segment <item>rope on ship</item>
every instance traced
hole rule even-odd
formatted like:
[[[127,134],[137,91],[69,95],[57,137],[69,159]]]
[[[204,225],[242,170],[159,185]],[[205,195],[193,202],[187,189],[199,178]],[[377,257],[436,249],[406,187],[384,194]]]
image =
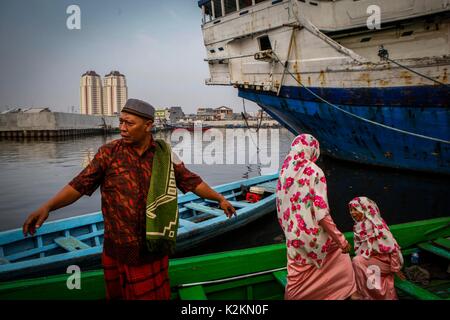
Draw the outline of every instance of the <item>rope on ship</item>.
[[[351,50],[349,50],[321,32],[312,22],[302,15],[294,13],[295,18],[297,22],[297,28],[301,26],[307,30],[320,39],[324,41],[339,52],[340,52],[351,58],[357,62],[362,63],[367,62],[367,59],[357,54]],[[382,44],[379,49],[378,56],[383,60],[391,62],[402,68],[403,68],[422,77],[441,85],[448,87],[450,87],[450,85],[444,83],[438,80],[434,79],[416,71],[397,62],[389,58],[389,54]],[[294,5],[291,0],[289,2],[289,7],[292,12],[294,12]],[[290,55],[290,47],[288,53]],[[293,27],[293,32],[295,29]]]
[[[393,63],[400,67],[405,69],[422,77],[443,86],[449,87],[449,85],[442,82],[438,80],[434,79],[416,71],[397,62],[396,61],[389,58],[389,54],[387,50],[385,49],[383,45],[381,45],[379,49],[378,55],[381,59],[382,60],[388,61]]]
[[[314,96],[321,101],[338,110],[348,115],[368,123],[382,127],[390,130],[409,135],[425,139],[443,143],[450,144],[450,141],[428,136],[415,133],[403,130],[396,128],[374,121],[364,118],[341,108],[338,106],[326,100],[304,85],[302,84],[288,68],[285,68],[285,72],[289,73],[290,76],[302,87]],[[274,51],[272,52],[277,62],[281,64],[282,68],[286,65],[282,62]]]
[[[243,111],[241,114],[245,122],[246,126],[249,131],[252,131],[249,125],[247,117],[247,113],[245,105],[245,100],[244,98],[242,99],[243,105]],[[257,133],[258,133],[262,125],[263,117],[263,115],[261,111],[259,120],[257,120],[256,134]]]
[[[241,114],[245,122],[245,124],[247,128],[250,132],[253,132],[250,127],[247,118],[247,114],[245,104],[245,99],[242,99],[243,103],[243,110],[244,110]],[[255,132],[258,133],[261,127],[262,121],[262,113],[261,111],[260,121],[257,120],[257,127]],[[254,145],[255,145],[257,149],[257,153],[261,152],[260,151],[259,144],[255,142],[252,136],[253,135],[249,135]]]

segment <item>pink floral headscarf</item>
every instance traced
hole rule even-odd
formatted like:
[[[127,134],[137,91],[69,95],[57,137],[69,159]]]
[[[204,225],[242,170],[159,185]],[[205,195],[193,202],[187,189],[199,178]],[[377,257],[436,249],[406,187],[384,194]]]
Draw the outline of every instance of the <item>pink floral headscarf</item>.
[[[400,248],[387,225],[380,215],[380,211],[376,203],[372,200],[366,197],[357,197],[349,202],[349,209],[354,208],[360,212],[363,213],[364,217],[362,221],[355,221],[354,229],[354,245],[355,253],[362,256],[368,260],[374,252],[381,254],[390,253],[396,251],[400,252]]]
[[[300,265],[310,264],[320,268],[327,254],[328,249],[332,242],[331,238],[323,228],[319,225],[319,221],[325,217],[329,212],[326,181],[323,171],[314,163],[320,155],[319,143],[313,136],[306,134],[301,134],[294,139],[289,153],[286,157],[281,169],[276,191],[278,220],[285,234],[288,256]]]

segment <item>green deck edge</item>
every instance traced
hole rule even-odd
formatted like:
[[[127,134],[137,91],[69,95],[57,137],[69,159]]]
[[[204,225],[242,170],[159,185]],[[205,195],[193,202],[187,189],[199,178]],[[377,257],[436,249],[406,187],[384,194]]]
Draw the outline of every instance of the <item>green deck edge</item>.
[[[185,288],[182,288],[178,290],[179,294],[179,298],[182,300],[207,300],[207,297],[203,288],[201,285]]]
[[[406,280],[402,280],[397,277],[395,279],[395,286],[396,288],[401,290],[411,296],[417,299],[422,300],[445,300],[440,297],[432,293],[427,290],[420,287],[411,282]]]
[[[435,240],[434,239],[433,243],[444,248],[448,250],[450,250],[450,239],[444,238],[439,238]]]
[[[273,275],[278,282],[278,283],[284,287],[287,285],[287,271],[285,270],[280,270],[282,271],[277,271],[273,273]]]
[[[219,284],[208,285],[204,290],[208,293],[212,293],[230,289],[232,289],[244,286],[248,287],[252,287],[252,285],[264,282],[269,282],[273,279],[270,274],[268,275],[262,275],[249,278],[241,279],[223,283]]]
[[[439,256],[448,259],[446,260],[450,260],[450,253],[449,251],[445,249],[434,245],[430,243],[422,243],[418,244],[418,246],[422,250],[430,252]]]
[[[172,287],[176,288],[180,284],[192,283],[232,277],[244,274],[259,272],[286,266],[286,252],[285,243],[252,248],[170,260],[169,274]],[[0,283],[0,300],[53,299],[59,300],[64,299],[104,299],[105,295],[104,289],[103,270],[82,272],[82,290],[68,290],[66,284],[69,275],[66,274],[35,279]],[[450,236],[450,217],[412,222],[399,225],[394,225],[390,228],[401,246],[411,252],[418,249],[408,248],[418,243],[432,240],[437,238]],[[399,282],[398,287],[420,298],[440,298],[419,287],[407,283]],[[282,273],[277,274],[275,279],[282,285]],[[346,232],[345,237],[352,242],[352,232]],[[250,291],[248,295],[254,295]],[[184,293],[184,297],[190,296]]]

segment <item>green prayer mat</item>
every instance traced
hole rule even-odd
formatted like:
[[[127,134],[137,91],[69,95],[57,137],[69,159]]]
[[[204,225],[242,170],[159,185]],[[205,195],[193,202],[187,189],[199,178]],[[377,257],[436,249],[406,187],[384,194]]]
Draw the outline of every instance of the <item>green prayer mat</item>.
[[[153,253],[158,254],[173,254],[175,250],[178,227],[178,213],[177,190],[170,146],[164,141],[159,139],[154,141],[156,142],[156,150],[153,160],[151,181],[147,198],[146,217],[146,241],[148,250]]]

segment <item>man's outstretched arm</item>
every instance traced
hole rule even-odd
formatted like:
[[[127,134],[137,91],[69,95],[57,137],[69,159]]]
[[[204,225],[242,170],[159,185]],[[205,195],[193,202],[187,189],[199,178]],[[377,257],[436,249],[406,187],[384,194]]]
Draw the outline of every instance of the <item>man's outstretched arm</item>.
[[[204,182],[201,182],[195,189],[193,192],[200,197],[212,200],[218,201],[220,206],[224,211],[227,216],[227,217],[231,218],[235,213],[235,209],[223,196],[212,189],[209,185]]]
[[[36,231],[36,229],[40,227],[48,217],[50,212],[69,205],[81,198],[82,194],[69,185],[67,185],[52,198],[43,205],[37,210],[30,214],[27,219],[23,225],[23,232],[25,237],[27,234],[34,235]]]

